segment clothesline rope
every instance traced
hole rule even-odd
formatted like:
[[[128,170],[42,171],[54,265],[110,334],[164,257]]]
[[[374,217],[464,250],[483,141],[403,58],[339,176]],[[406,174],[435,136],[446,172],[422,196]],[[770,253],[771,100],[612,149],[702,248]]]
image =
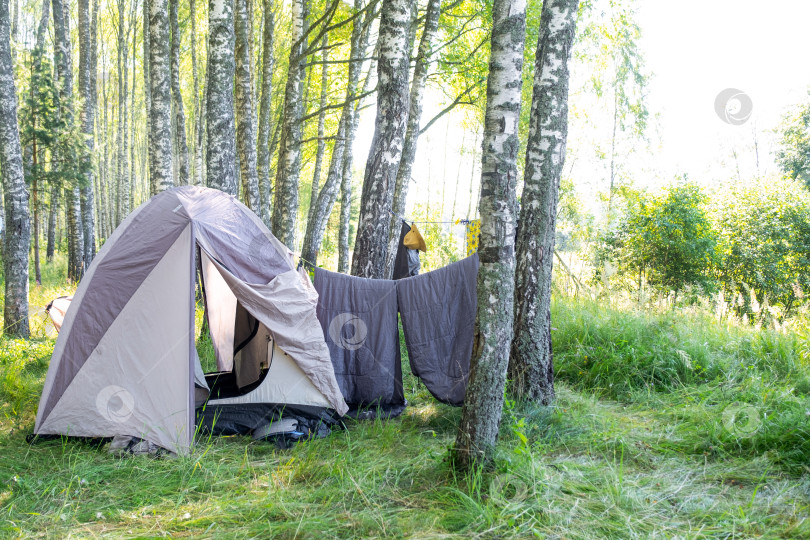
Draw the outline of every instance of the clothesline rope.
[[[416,224],[438,224],[465,225],[470,223],[475,220],[473,220],[462,218],[452,221],[415,221],[407,218],[400,214],[394,212],[393,210],[389,209],[389,213],[394,216],[398,217],[404,221],[409,223]]]

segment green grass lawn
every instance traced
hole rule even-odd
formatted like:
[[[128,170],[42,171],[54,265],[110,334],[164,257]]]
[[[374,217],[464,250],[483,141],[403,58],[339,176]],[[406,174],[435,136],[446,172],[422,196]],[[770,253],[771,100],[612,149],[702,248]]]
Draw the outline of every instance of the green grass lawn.
[[[653,315],[606,309],[594,304],[565,300],[554,305],[558,400],[552,409],[507,402],[495,464],[491,470],[457,476],[448,465],[447,450],[453,441],[461,410],[436,403],[418,380],[406,375],[407,411],[396,420],[356,422],[328,437],[284,450],[242,436],[199,440],[192,455],[177,458],[113,457],[104,450],[68,440],[28,445],[24,438],[30,432],[53,341],[41,338],[26,342],[0,339],[0,536],[83,537],[152,537],[161,536],[261,538],[401,537],[704,538],[810,538],[810,381],[804,342],[798,335],[719,324],[697,314]],[[43,299],[56,290],[46,289],[34,296]]]

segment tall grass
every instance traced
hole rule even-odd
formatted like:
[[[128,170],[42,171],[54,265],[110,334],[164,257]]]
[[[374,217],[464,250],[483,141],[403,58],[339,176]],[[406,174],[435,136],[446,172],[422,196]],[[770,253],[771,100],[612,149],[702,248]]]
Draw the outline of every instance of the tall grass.
[[[184,536],[198,538],[530,538],[810,538],[810,487],[808,433],[810,388],[805,341],[800,334],[744,327],[733,322],[720,323],[702,311],[669,310],[659,313],[605,308],[605,303],[562,298],[552,306],[558,399],[552,408],[507,401],[493,469],[457,474],[447,461],[461,411],[434,401],[422,383],[408,372],[407,350],[402,345],[404,384],[409,406],[401,418],[351,423],[326,438],[282,449],[244,437],[211,437],[198,440],[191,455],[168,459],[115,457],[102,449],[67,439],[28,446],[24,438],[30,432],[54,340],[40,337],[27,342],[0,337],[0,537],[133,537]],[[43,304],[70,289],[49,281],[33,297]],[[197,344],[204,364],[215,364],[209,339]]]
[[[573,302],[569,300],[555,303],[553,311],[555,362],[558,377],[577,389],[626,403],[642,404],[660,412],[663,421],[679,420],[680,440],[676,446],[680,451],[743,456],[753,456],[768,452],[775,463],[797,472],[805,470],[810,456],[810,370],[802,353],[802,340],[793,333],[720,322],[708,315],[692,313],[688,317],[677,311],[662,313],[617,311],[589,301]]]

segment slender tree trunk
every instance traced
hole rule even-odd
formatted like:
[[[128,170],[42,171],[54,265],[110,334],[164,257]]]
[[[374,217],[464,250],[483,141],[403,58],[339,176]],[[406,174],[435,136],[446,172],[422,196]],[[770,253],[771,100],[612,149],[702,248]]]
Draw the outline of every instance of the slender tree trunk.
[[[196,4],[195,0],[189,0],[189,4],[191,29],[190,43],[192,67],[193,91],[193,128],[192,135],[194,146],[194,158],[193,181],[194,185],[202,185],[202,179],[201,170],[202,156],[198,143],[197,134],[199,129],[200,119],[200,105],[199,86],[197,62],[196,50],[197,44],[196,21]]]
[[[416,6],[414,0],[383,0],[379,32],[378,93],[375,131],[366,165],[360,208],[360,214],[352,262],[352,275],[370,278],[383,278],[387,259],[390,214],[398,169],[401,159],[408,118],[409,100],[408,84],[409,62],[408,40],[411,12]]]
[[[255,104],[253,99],[252,78],[252,59],[250,43],[250,31],[251,25],[249,20],[251,16],[247,0],[235,0],[235,39],[236,73],[235,94],[237,117],[237,142],[239,157],[240,173],[245,203],[253,212],[260,213],[259,190],[257,170],[255,112]]]
[[[200,100],[199,113],[197,120],[197,129],[195,147],[195,158],[196,164],[194,169],[198,171],[197,175],[198,185],[207,185],[205,169],[206,162],[203,156],[207,155],[205,151],[206,144],[206,131],[207,125],[206,118],[208,86],[207,70],[203,79],[202,96]]]
[[[175,143],[175,154],[177,165],[175,180],[176,185],[189,185],[189,156],[186,132],[186,124],[184,106],[180,86],[180,48],[182,39],[178,22],[178,0],[169,0],[171,35],[171,80],[172,108],[174,113]]]
[[[168,4],[167,0],[149,0],[150,4],[149,33],[150,37],[149,50],[149,62],[151,94],[150,174],[161,192],[173,186],[172,173],[171,114],[170,69],[170,46]]]
[[[439,19],[441,11],[441,0],[429,0],[425,16],[424,27],[417,54],[410,92],[410,108],[406,134],[401,159],[397,173],[393,204],[393,211],[395,215],[390,216],[389,244],[386,265],[386,277],[390,278],[393,273],[393,266],[399,238],[399,228],[396,224],[405,210],[407,196],[417,149],[423,105],[423,96],[429,70],[433,43],[437,34]]]
[[[118,0],[117,6],[118,12],[117,47],[118,105],[118,124],[116,162],[116,216],[115,223],[117,227],[129,212],[129,195],[127,163],[128,159],[127,149],[128,131],[127,102],[128,82],[127,78],[128,50],[128,39],[125,33],[126,21],[126,0]]]
[[[152,137],[152,122],[151,118],[152,102],[150,75],[151,70],[150,63],[151,48],[150,21],[150,0],[142,0],[143,4],[143,62],[144,93],[146,117],[146,141],[148,158],[147,161],[146,174],[148,182],[150,196],[155,195],[158,191],[159,187],[154,176],[151,171],[153,158]]]
[[[58,186],[54,185],[51,189],[49,204],[48,229],[47,234],[46,257],[46,263],[52,263],[53,261],[55,251],[56,219],[57,214],[59,211],[59,198],[60,190]]]
[[[96,67],[93,63],[94,57],[93,51],[96,46],[91,28],[90,0],[78,0],[79,49],[79,94],[82,102],[81,119],[81,131],[85,136],[88,153],[92,156],[94,152],[95,97],[92,87],[94,79],[93,73]],[[87,176],[87,182],[81,191],[81,205],[84,252],[83,256],[85,268],[89,266],[95,255],[94,175],[92,167]]]
[[[137,6],[133,0],[133,6],[131,23],[132,33],[132,71],[131,75],[132,85],[132,90],[130,93],[130,99],[131,123],[133,132],[129,140],[130,165],[129,170],[129,180],[130,194],[129,198],[131,206],[137,206],[135,195],[137,185],[136,170],[136,100],[136,59],[137,37],[137,26],[135,6]]]
[[[100,217],[102,224],[102,237],[106,240],[111,235],[113,219],[113,205],[109,196],[110,184],[110,144],[111,138],[108,118],[109,102],[107,88],[107,77],[102,77],[101,84],[103,110],[103,117],[102,121],[103,131],[103,162],[101,179],[99,193],[101,200],[102,215]],[[102,74],[107,72],[106,54],[103,49],[104,43],[102,39]]]
[[[576,17],[579,0],[545,0],[542,9],[535,65],[535,74],[526,157],[519,232],[517,240],[517,263],[515,277],[515,332],[511,348],[509,371],[513,392],[516,396],[549,405],[554,397],[554,380],[550,314],[552,274],[560,177],[564,163],[567,137],[569,71],[568,64],[575,34]]]
[[[17,117],[17,99],[10,40],[9,4],[4,1],[0,3],[0,167],[2,171],[3,199],[5,206],[5,229],[3,262],[5,285],[3,332],[8,336],[28,338],[29,334],[28,306],[29,276],[28,250],[30,241],[29,198],[25,183]]]
[[[351,166],[344,166],[341,184],[341,191],[340,222],[338,236],[338,271],[342,273],[348,273],[350,266],[349,256],[350,252],[349,240],[350,236],[351,208],[352,182]]]
[[[41,285],[40,242],[40,212],[41,208],[40,199],[41,187],[39,183],[39,163],[40,152],[37,146],[37,137],[33,137],[30,150],[32,169],[31,192],[33,213],[34,217],[33,222],[35,278],[37,285]],[[46,0],[42,5],[41,15],[37,29],[35,51],[31,73],[35,74],[40,73],[42,55],[45,49],[47,33],[50,15],[50,3]],[[31,103],[36,103],[38,99],[38,89],[35,84],[30,84]],[[34,130],[36,130],[36,118],[34,115],[32,122]]]
[[[67,125],[72,125],[74,121],[73,114],[73,93],[69,19],[69,14],[65,9],[62,0],[52,0],[54,28],[54,49],[55,65],[58,76],[60,103],[60,113]],[[78,281],[84,273],[84,234],[82,225],[81,204],[81,193],[78,185],[66,186],[65,197],[67,214],[68,246],[68,280]]]
[[[33,215],[33,231],[34,253],[35,281],[38,286],[42,284],[40,261],[39,228],[38,179],[39,174],[38,167],[38,150],[36,146],[36,138],[33,138],[32,145],[32,171],[31,188]],[[34,123],[34,128],[36,130],[35,119],[32,119]]]
[[[236,163],[233,86],[234,82],[234,31],[233,0],[209,0],[209,40],[207,73],[208,79],[207,111],[206,115],[207,127],[207,157],[206,161],[207,185],[232,195],[238,195]]]
[[[336,139],[334,143],[326,181],[318,192],[315,178],[320,175],[318,159],[316,155],[316,174],[313,178],[313,197],[304,242],[302,248],[302,258],[307,266],[314,266],[317,262],[318,254],[329,218],[331,214],[338,192],[341,188],[344,169],[344,156],[353,144],[357,106],[356,100],[357,88],[362,70],[362,58],[367,47],[370,10],[364,19],[355,19],[352,35],[347,87]],[[360,11],[363,6],[362,0],[355,0],[354,11]],[[322,144],[323,132],[322,118],[319,118],[319,136]],[[321,112],[325,106],[325,92],[321,93]],[[322,84],[325,89],[326,83],[326,69],[322,73]],[[324,54],[324,68],[328,57]]]
[[[461,170],[462,170],[461,166],[458,166],[457,171],[456,180],[452,202],[452,206],[450,216],[451,220],[455,220],[456,212],[456,205],[458,197],[458,193],[460,184]],[[461,145],[459,149],[459,155],[463,156],[465,151],[466,135],[467,135],[466,128],[464,132],[463,132]]]
[[[257,158],[257,167],[260,201],[259,199],[260,210],[258,214],[266,225],[270,226],[270,160],[271,156],[269,147],[271,128],[272,102],[272,80],[274,65],[274,13],[272,0],[263,0],[263,23],[261,89],[260,105],[258,125]]]
[[[3,181],[0,176],[0,257],[4,256],[3,255],[5,242],[5,206],[3,192]]]
[[[484,464],[491,459],[496,442],[503,405],[503,399],[513,325],[513,318],[516,209],[517,153],[519,148],[518,129],[520,112],[526,5],[525,0],[495,0],[492,11],[493,19],[482,160],[481,213],[481,234],[478,253],[480,262],[477,287],[477,310],[470,375],[460,424],[454,448],[454,464],[462,469]]]
[[[471,172],[469,190],[468,209],[467,207],[466,219],[470,220],[474,214],[472,212],[472,208],[474,196],[474,188],[475,172],[475,168],[473,164],[477,158],[478,140],[478,133],[476,132],[472,149],[471,164],[470,168]]]
[[[319,192],[321,171],[325,148],[325,133],[324,129],[326,109],[328,73],[328,35],[324,34],[321,45],[322,49],[322,65],[320,89],[319,109],[317,135],[318,139],[317,144],[316,156],[311,186],[311,193],[308,220],[311,220],[315,210],[315,204],[317,200]],[[359,22],[354,25],[359,26]]]
[[[353,117],[344,150],[341,178],[341,204],[338,243],[339,258],[338,263],[338,272],[348,273],[350,269],[350,248],[351,210],[353,175],[353,140],[359,121],[359,110],[363,100],[355,102]],[[360,95],[366,95],[372,79],[371,75],[376,69],[376,61],[371,59]],[[378,57],[378,49],[373,56]],[[365,55],[365,48],[361,54]],[[376,16],[375,13],[368,16]]]
[[[607,224],[610,228],[613,202],[614,186],[615,180],[616,136],[618,121],[618,98],[617,89],[618,81],[614,78],[613,87],[614,101],[612,133],[611,142],[610,179],[608,199],[607,218]]]
[[[294,250],[298,208],[298,192],[300,179],[303,101],[303,81],[305,73],[303,53],[306,47],[304,31],[308,14],[308,0],[292,0],[293,14],[292,45],[289,57],[288,75],[285,90],[283,125],[281,133],[281,147],[278,159],[272,222],[272,231],[279,240],[290,248]]]

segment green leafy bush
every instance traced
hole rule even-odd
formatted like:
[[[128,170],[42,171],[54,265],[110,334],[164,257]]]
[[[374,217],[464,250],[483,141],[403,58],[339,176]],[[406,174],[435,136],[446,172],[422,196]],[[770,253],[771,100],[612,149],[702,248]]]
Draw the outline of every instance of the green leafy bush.
[[[768,178],[748,183],[733,185],[718,192],[713,201],[712,218],[719,235],[719,244],[722,261],[717,273],[724,290],[736,297],[738,310],[750,313],[762,311],[763,305],[779,306],[780,316],[786,317],[802,298],[810,283],[810,192],[799,181],[774,178]]]
[[[675,291],[676,294],[688,286],[710,287],[712,283],[712,268],[717,264],[717,236],[706,211],[707,198],[698,187],[689,183],[668,188],[657,194],[638,193],[627,196],[627,207],[615,231],[609,233],[605,243],[607,256],[619,264],[618,271],[626,275],[632,275],[640,287],[646,282],[663,292]]]

